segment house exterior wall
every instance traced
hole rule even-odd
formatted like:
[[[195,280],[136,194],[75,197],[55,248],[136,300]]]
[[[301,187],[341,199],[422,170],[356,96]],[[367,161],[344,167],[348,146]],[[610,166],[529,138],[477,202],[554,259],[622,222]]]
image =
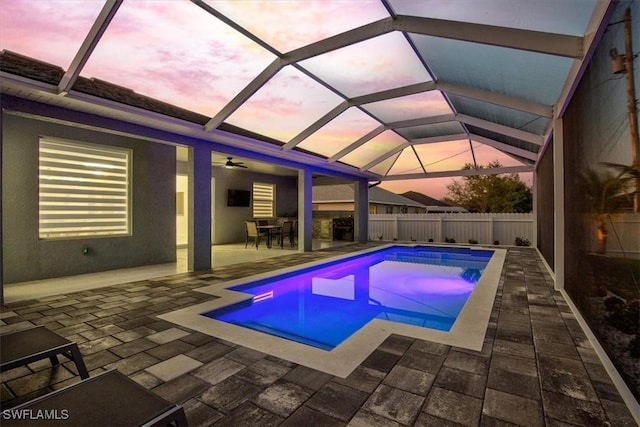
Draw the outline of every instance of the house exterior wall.
[[[393,205],[389,205],[377,203],[370,203],[370,207],[369,212],[372,213],[384,214],[389,213],[414,213],[418,212],[418,208],[412,207]],[[402,212],[404,208],[407,212]]]
[[[338,202],[334,203],[328,202],[326,203],[313,203],[313,210],[316,211],[354,211],[354,202]]]
[[[2,134],[3,154],[2,162],[3,278],[4,284],[73,275],[175,261],[176,218],[175,211],[176,164],[175,147],[157,144],[135,139],[4,113]],[[131,226],[132,234],[128,236],[40,240],[38,234],[38,144],[40,135],[132,149]],[[88,256],[81,253],[84,247],[91,248]]]
[[[406,213],[419,213],[427,211],[424,208],[400,206],[396,205],[391,205],[376,203],[369,203],[369,208],[368,212],[371,214],[400,213],[403,208],[406,209]],[[329,202],[323,203],[317,203],[313,203],[314,211],[354,211],[354,204],[345,202],[345,203],[336,202],[336,203]]]
[[[252,191],[253,182],[257,182],[275,184],[275,199],[276,217],[297,217],[298,211],[297,177],[279,176],[255,173],[247,170],[228,169],[214,166],[212,173],[215,183],[214,194],[215,194],[213,218],[214,236],[213,244],[222,244],[242,242],[245,240],[245,221],[253,218],[252,207],[227,207],[227,190],[231,189]]]

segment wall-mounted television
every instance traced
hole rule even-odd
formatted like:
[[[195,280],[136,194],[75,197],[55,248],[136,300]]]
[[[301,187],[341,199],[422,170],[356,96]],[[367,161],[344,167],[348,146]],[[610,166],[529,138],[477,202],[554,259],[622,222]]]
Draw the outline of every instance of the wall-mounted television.
[[[251,192],[247,190],[239,190],[229,189],[227,196],[227,206],[249,207],[251,198]]]

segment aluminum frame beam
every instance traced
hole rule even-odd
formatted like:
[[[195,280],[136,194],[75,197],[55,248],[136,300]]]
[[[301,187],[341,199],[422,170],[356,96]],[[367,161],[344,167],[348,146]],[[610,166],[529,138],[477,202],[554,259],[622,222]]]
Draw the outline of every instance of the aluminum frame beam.
[[[597,3],[586,30],[584,40],[586,55],[578,61],[574,61],[569,71],[567,79],[558,99],[557,105],[559,106],[558,114],[562,116],[574,92],[580,77],[584,71],[588,61],[592,55],[595,48],[596,39],[599,35],[599,30],[603,31],[606,29],[608,21],[607,17],[615,8],[615,2],[608,0],[604,0]]]
[[[413,144],[409,143],[411,142],[407,142],[389,151],[383,155],[375,159],[369,163],[360,168],[361,171],[366,171],[377,164],[382,162],[391,157],[397,153],[402,151]]]
[[[548,105],[538,103],[521,98],[505,95],[487,90],[475,88],[443,81],[437,81],[434,88],[443,92],[470,98],[513,109],[529,113],[540,116],[549,118],[553,117],[553,107]]]
[[[538,154],[525,150],[521,148],[512,146],[495,140],[474,134],[470,134],[469,137],[472,141],[475,141],[487,145],[491,146],[497,149],[506,153],[510,153],[535,162],[538,158]]]
[[[297,62],[342,48],[394,31],[394,21],[392,17],[373,22],[319,41],[293,50],[282,55],[282,58],[289,63]]]
[[[396,17],[395,28],[406,32],[497,46],[578,59],[584,57],[583,37],[576,36],[488,25],[421,17],[400,15]]]
[[[411,145],[420,145],[424,144],[444,142],[452,141],[469,140],[469,135],[465,133],[457,134],[439,136],[422,138],[411,140]]]
[[[506,167],[487,169],[483,168],[479,169],[467,169],[451,171],[431,172],[415,174],[397,175],[389,175],[379,179],[384,182],[389,181],[434,178],[468,176],[475,176],[499,174],[533,172],[534,168],[531,166],[513,166],[511,167]]]
[[[209,131],[216,128],[256,92],[264,85],[282,68],[286,65],[280,58],[277,58],[244,88],[228,103],[214,116],[204,125],[204,130]]]
[[[452,122],[456,121],[456,116],[453,114],[446,114],[442,115],[427,117],[391,122],[384,125],[387,129],[398,129],[410,127],[427,125],[443,123]]]
[[[92,53],[124,0],[107,0],[86,36],[83,42],[67,70],[58,85],[57,90],[59,94],[65,95],[69,92]]]
[[[426,81],[428,82],[419,83],[397,88],[382,91],[370,94],[363,95],[349,99],[350,105],[360,105],[406,96],[429,91],[435,90],[435,81]]]
[[[457,114],[456,119],[461,122],[469,125],[474,126],[497,133],[525,141],[541,146],[544,142],[544,136],[537,135],[518,129],[477,118],[461,114]]]
[[[338,160],[380,134],[386,130],[385,126],[379,126],[345,148],[326,160],[330,163],[334,162]]]
[[[349,101],[344,101],[337,106],[293,138],[281,147],[284,152],[292,149],[304,140],[310,136],[332,120],[347,110],[350,106]]]
[[[378,92],[348,99],[339,105],[319,119],[293,138],[282,147],[284,151],[291,150],[309,136],[350,107],[401,97],[433,90],[434,86],[434,81],[415,84],[393,89]]]

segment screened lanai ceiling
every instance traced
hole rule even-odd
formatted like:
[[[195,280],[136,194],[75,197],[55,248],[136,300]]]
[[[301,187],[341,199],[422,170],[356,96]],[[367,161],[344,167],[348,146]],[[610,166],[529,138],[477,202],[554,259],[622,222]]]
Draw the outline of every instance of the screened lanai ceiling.
[[[531,171],[544,144],[550,139],[554,114],[567,102],[594,37],[611,4],[605,0],[328,0],[324,1],[294,0],[247,1],[183,0],[1,0],[0,5],[0,47],[2,51],[2,92],[89,111],[99,103],[94,84],[107,82],[111,109],[125,111],[124,120],[143,120],[139,110],[146,108],[188,122],[182,126],[190,135],[211,138],[242,130],[244,148],[250,148],[253,141],[262,152],[267,141],[271,152],[337,168],[373,179],[387,180],[459,175],[467,163],[474,168],[496,160],[503,166],[495,173]],[[153,102],[131,102],[137,97],[113,95],[130,89],[140,96],[178,107],[182,113],[155,108]],[[42,77],[28,60],[36,60],[60,71]]]

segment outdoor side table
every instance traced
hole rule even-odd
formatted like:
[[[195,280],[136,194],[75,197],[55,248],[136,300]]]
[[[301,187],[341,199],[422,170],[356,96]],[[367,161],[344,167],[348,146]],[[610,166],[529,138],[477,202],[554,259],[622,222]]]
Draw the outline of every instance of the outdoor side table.
[[[87,426],[96,427],[143,426],[148,427],[173,425],[180,427],[188,427],[184,409],[180,406],[169,402],[130,379],[118,371],[113,369],[53,392],[12,408],[6,409],[2,412],[2,427],[17,426],[42,427],[71,426]]]
[[[2,372],[40,360],[49,358],[54,366],[59,363],[57,355],[62,355],[68,358],[74,362],[77,368],[79,375],[84,379],[89,377],[83,358],[76,343],[65,338],[50,330],[43,326],[33,328],[0,335],[0,372]]]

